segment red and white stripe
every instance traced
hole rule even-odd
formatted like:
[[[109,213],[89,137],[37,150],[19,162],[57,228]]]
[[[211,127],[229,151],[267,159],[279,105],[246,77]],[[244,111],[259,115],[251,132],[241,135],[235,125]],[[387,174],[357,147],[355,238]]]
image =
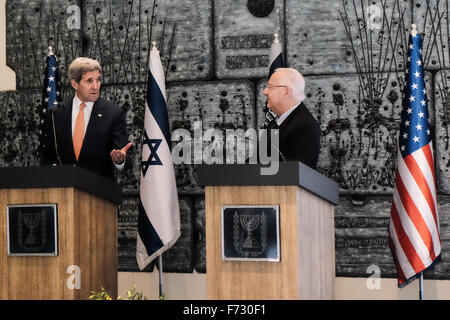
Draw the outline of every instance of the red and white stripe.
[[[389,229],[390,243],[396,259],[399,282],[401,284],[410,278],[421,272],[431,265],[441,252],[441,240],[439,234],[439,227],[436,190],[436,184],[432,146],[432,142],[412,153],[405,158],[398,152],[396,180],[391,211],[391,219]]]

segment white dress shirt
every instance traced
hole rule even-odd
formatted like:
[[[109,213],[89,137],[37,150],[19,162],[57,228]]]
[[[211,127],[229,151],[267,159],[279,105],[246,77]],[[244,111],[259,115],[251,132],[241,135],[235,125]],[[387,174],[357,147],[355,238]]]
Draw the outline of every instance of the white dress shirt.
[[[295,105],[290,108],[281,115],[282,116],[277,117],[277,125],[280,126],[287,117],[300,105],[301,101]]]

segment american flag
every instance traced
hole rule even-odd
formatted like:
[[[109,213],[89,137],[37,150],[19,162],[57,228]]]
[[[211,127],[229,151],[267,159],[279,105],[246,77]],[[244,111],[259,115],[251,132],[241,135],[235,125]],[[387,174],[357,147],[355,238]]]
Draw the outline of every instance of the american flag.
[[[50,118],[47,115],[49,107],[57,104],[61,101],[60,84],[60,74],[57,60],[52,50],[52,47],[49,47],[49,53],[46,59],[45,76],[44,81],[42,102],[42,106],[40,115],[39,138],[39,151],[42,155],[43,150],[45,150],[48,137],[48,131]]]
[[[436,190],[436,183],[427,96],[424,78],[424,65],[422,57],[422,39],[413,26],[412,31],[409,37],[409,44],[403,101],[403,109],[401,115],[400,133],[398,140],[398,150],[396,178],[391,211],[391,218],[389,228],[389,239],[397,269],[398,285],[403,286],[413,280],[423,271],[439,260],[441,249]]]

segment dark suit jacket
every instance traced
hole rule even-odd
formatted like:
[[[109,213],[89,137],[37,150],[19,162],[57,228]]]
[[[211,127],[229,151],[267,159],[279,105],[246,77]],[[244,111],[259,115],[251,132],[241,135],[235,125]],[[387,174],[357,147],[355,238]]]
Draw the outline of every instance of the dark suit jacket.
[[[55,163],[59,163],[54,142],[53,129],[51,114],[53,113],[55,126],[58,154],[62,164],[74,164],[114,180],[114,166],[109,153],[114,149],[122,149],[128,142],[128,138],[124,114],[121,108],[101,98],[98,99],[94,104],[84,138],[78,161],[76,160],[73,148],[72,131],[72,111],[73,97],[62,102],[58,105],[50,108],[47,131],[48,137],[41,161],[41,165],[50,165]],[[124,170],[132,166],[131,156],[127,155],[126,161]]]
[[[280,161],[300,161],[314,169],[316,168],[319,153],[320,143],[320,129],[318,123],[310,112],[302,102],[282,123],[279,127]]]

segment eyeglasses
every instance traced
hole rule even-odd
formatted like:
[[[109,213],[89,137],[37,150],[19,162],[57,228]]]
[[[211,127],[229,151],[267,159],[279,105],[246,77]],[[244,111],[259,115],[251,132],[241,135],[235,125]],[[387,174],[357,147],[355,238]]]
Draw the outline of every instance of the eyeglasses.
[[[269,90],[272,90],[273,88],[286,87],[288,86],[280,85],[268,85],[265,87]]]

